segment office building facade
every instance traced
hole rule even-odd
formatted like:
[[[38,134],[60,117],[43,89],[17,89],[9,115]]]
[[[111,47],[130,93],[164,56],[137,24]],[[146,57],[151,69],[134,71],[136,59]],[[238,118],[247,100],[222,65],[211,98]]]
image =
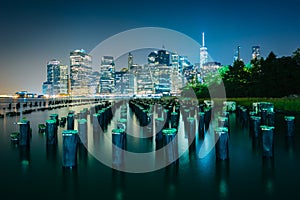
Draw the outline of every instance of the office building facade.
[[[99,90],[100,94],[111,94],[115,92],[115,69],[114,58],[111,56],[104,56],[101,58],[100,73],[100,80],[99,85],[100,89]]]
[[[50,96],[57,95],[64,95],[68,94],[68,66],[66,65],[61,65],[60,61],[53,59],[47,63],[47,81],[43,83],[43,94],[52,95]]]
[[[70,91],[72,96],[86,96],[91,95],[91,93],[90,88],[89,88],[92,81],[91,77],[92,73],[92,65],[91,67],[92,61],[92,57],[86,53],[83,49],[79,49],[81,50],[77,50],[70,52],[70,79],[71,91]]]
[[[252,46],[252,60],[257,59],[258,61],[261,57],[260,50],[260,46]]]

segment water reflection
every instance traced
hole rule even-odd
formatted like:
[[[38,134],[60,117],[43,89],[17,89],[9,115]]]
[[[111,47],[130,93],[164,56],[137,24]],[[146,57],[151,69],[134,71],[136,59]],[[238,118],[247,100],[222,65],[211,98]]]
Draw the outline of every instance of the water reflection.
[[[262,176],[263,186],[265,191],[267,195],[272,196],[273,196],[275,189],[274,181],[275,179],[274,161],[274,160],[275,159],[263,159],[262,164],[263,164],[262,169]]]
[[[293,158],[294,157],[295,147],[295,138],[293,137],[285,137],[285,149],[288,154],[290,158]]]
[[[259,138],[252,138],[252,151],[254,155],[260,155],[261,151],[261,142]]]
[[[78,164],[82,166],[87,166],[88,158],[88,151],[85,145],[83,144],[78,144],[78,159],[79,157],[78,162],[79,162]]]
[[[71,168],[62,168],[62,191],[63,199],[74,199],[78,198],[79,193],[78,174],[78,168],[74,167],[76,168],[69,169]]]
[[[229,199],[229,188],[228,184],[230,175],[230,169],[229,171],[230,164],[229,160],[223,160],[225,161],[219,160],[217,160],[215,164],[216,168],[216,177],[218,185],[219,193],[219,198],[222,199]]]
[[[9,183],[3,181],[2,187],[14,188],[16,182],[27,181],[26,177],[30,177],[30,184],[23,186],[28,190],[41,185],[50,189],[55,183],[56,187],[53,194],[61,195],[66,199],[76,198],[80,194],[87,196],[91,190],[97,190],[97,195],[101,195],[98,191],[100,186],[107,189],[100,198],[109,199],[127,199],[131,197],[136,200],[136,190],[130,186],[143,185],[139,188],[142,193],[158,190],[152,190],[159,188],[158,194],[152,194],[153,197],[163,197],[167,199],[175,199],[186,195],[186,191],[197,193],[199,197],[211,189],[212,193],[207,195],[209,199],[214,199],[214,195],[218,195],[218,199],[228,199],[236,194],[241,195],[244,191],[252,197],[260,197],[266,195],[270,198],[274,199],[278,198],[276,190],[284,188],[289,193],[294,194],[297,186],[299,174],[299,152],[296,148],[300,138],[296,131],[294,137],[285,137],[283,129],[283,123],[276,124],[276,137],[275,146],[276,160],[262,160],[260,139],[249,139],[247,129],[241,129],[241,122],[235,123],[235,114],[231,114],[230,154],[230,162],[216,161],[215,152],[211,151],[215,141],[213,132],[206,132],[204,140],[197,134],[195,140],[185,136],[186,130],[181,117],[179,128],[178,141],[178,152],[190,144],[188,151],[184,152],[180,159],[180,164],[176,162],[161,170],[154,172],[149,175],[124,173],[114,170],[110,177],[110,169],[97,162],[83,145],[78,149],[78,167],[71,170],[62,168],[61,163],[62,137],[59,133],[57,146],[46,146],[44,134],[38,134],[36,130],[39,123],[44,123],[51,113],[59,113],[60,116],[65,116],[68,112],[67,108],[52,111],[36,112],[26,116],[31,122],[33,130],[32,142],[30,147],[11,146],[9,136],[11,132],[18,131],[19,127],[13,123],[18,121],[20,117],[5,117],[1,119],[0,128],[1,134],[0,147],[2,152],[1,161],[6,164],[1,166],[8,173],[3,175],[3,180],[12,178]],[[91,123],[88,119],[88,148],[104,157],[108,154],[112,163],[113,158],[112,145],[112,129],[116,128],[116,119],[120,118],[116,109],[115,117],[105,132],[93,128]],[[128,149],[133,152],[150,152],[155,150],[155,139],[146,138],[138,139],[139,136],[147,136],[143,131],[139,129],[139,125],[134,126],[128,125],[128,132],[132,134],[127,137]],[[164,152],[155,158],[154,152],[148,165],[155,165],[156,160],[164,160],[168,152]],[[128,109],[127,119],[131,124],[137,123],[135,115]],[[132,156],[131,164],[139,168],[140,163],[150,159],[144,157],[136,163]],[[281,173],[290,173],[294,175],[291,179],[290,186],[284,186],[288,176]],[[18,176],[15,169],[21,169],[21,172],[29,176]],[[201,158],[200,150],[210,152]],[[41,174],[48,174],[51,170],[51,176],[41,176]],[[100,173],[93,173],[96,168]],[[81,110],[82,108],[74,108],[74,110]],[[242,183],[242,190],[238,189]],[[108,193],[112,196],[104,196]],[[158,115],[154,113],[154,118]],[[63,128],[59,128],[60,133]]]
[[[20,161],[22,169],[24,172],[28,170],[30,165],[30,146],[19,146],[20,156]]]
[[[123,172],[118,171],[114,169],[112,169],[112,193],[113,197],[108,198],[111,199],[120,200],[125,199],[125,194],[126,188],[125,181],[126,183],[125,178],[126,174]]]
[[[124,167],[124,153],[126,140],[125,139],[125,134],[123,131],[121,132],[118,131],[123,129],[114,129],[115,132],[112,133],[112,165],[114,169],[122,170]],[[119,132],[116,132],[117,131]]]
[[[101,128],[97,120],[97,117],[95,117],[93,121],[93,137],[92,141],[91,139],[88,139],[89,142],[93,141],[93,149],[97,149],[95,148],[100,145],[100,139],[102,134],[103,136],[103,131],[99,131],[101,130]],[[90,144],[89,146],[91,146]]]
[[[178,178],[179,166],[178,162],[175,162],[166,167],[164,171],[165,171],[164,175],[165,181],[164,186],[165,184],[165,193],[166,197],[162,199],[175,199],[177,195],[176,193],[178,189]]]
[[[57,166],[55,165],[59,162],[57,162],[58,152],[58,146],[56,145],[46,145],[46,157],[49,162],[50,160],[52,165],[53,163],[53,166]]]

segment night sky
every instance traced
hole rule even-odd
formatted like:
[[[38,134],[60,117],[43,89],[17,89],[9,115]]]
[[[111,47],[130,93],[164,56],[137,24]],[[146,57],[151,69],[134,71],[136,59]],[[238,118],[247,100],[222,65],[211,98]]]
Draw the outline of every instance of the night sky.
[[[20,90],[27,90],[32,92],[41,93],[42,82],[46,80],[46,62],[54,58],[58,59],[69,66],[69,52],[78,48],[82,48],[89,52],[102,41],[120,32],[135,28],[146,27],[159,27],[171,29],[182,33],[201,43],[201,33],[205,31],[206,43],[210,56],[216,61],[226,64],[231,64],[236,46],[241,46],[241,56],[245,63],[249,61],[251,54],[251,46],[260,45],[263,58],[272,51],[278,56],[291,55],[300,45],[300,23],[299,18],[300,2],[296,0],[259,0],[246,1],[224,0],[219,0],[149,1],[140,0],[84,1],[74,0],[70,1],[40,0],[12,1],[1,1],[0,8],[0,17],[1,23],[0,36],[0,94],[12,94]],[[94,68],[97,69],[98,61],[93,60]]]

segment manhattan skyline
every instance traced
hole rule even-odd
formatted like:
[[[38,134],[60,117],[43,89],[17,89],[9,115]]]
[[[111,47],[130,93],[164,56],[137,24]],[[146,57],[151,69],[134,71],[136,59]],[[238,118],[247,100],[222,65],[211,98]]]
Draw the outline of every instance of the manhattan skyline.
[[[251,58],[251,47],[257,45],[261,46],[261,56],[266,57],[272,50],[278,57],[291,55],[300,45],[300,27],[297,14],[300,4],[297,0],[282,1],[276,0],[271,2],[254,0],[245,2],[232,0],[226,1],[173,1],[149,2],[132,0],[108,2],[96,1],[40,1],[33,0],[24,2],[14,1],[2,3],[0,15],[2,24],[0,41],[0,70],[0,94],[12,94],[22,89],[41,94],[41,83],[46,79],[46,65],[48,61],[54,58],[62,61],[63,64],[69,65],[69,53],[74,50],[82,48],[89,52],[104,40],[118,33],[131,29],[143,27],[160,27],[174,30],[183,33],[201,44],[201,33],[205,32],[208,51],[211,57],[224,65],[231,64],[237,46],[241,46],[241,58],[247,63]],[[94,70],[99,70],[100,61],[93,60]],[[190,60],[194,63],[199,61]]]

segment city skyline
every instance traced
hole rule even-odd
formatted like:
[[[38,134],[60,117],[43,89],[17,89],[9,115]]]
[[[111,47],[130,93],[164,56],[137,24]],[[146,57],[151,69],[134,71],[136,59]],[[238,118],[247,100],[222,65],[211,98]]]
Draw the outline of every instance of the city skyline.
[[[175,52],[170,52],[164,49],[157,50],[155,49],[147,49],[147,55],[139,56],[144,58],[142,64],[136,63],[135,55],[139,55],[139,50],[133,51],[127,54],[127,64],[123,59],[123,63],[118,66],[115,65],[115,60],[113,56],[102,56],[100,66],[100,70],[94,70],[91,66],[92,56],[88,54],[84,49],[78,49],[70,52],[70,68],[54,58],[47,63],[47,80],[42,85],[42,95],[52,96],[50,97],[71,95],[72,96],[86,96],[103,94],[124,95],[130,96],[135,95],[179,95],[183,83],[193,80],[198,67],[190,63],[187,56],[183,56]],[[144,54],[146,49],[142,49]],[[148,85],[144,89],[143,85]],[[31,96],[32,94],[29,90]]]
[[[272,51],[278,56],[291,55],[300,45],[299,39],[300,31],[297,14],[299,3],[292,0],[283,2],[278,0],[272,2],[252,0],[248,2],[232,1],[187,1],[183,3],[179,1],[164,1],[157,5],[150,5],[140,1],[119,1],[113,4],[106,2],[88,1],[83,3],[79,1],[34,1],[18,2],[18,8],[13,2],[5,2],[2,7],[1,17],[2,31],[0,40],[2,44],[0,48],[1,56],[0,94],[11,93],[24,89],[41,94],[40,83],[46,80],[45,66],[48,61],[54,58],[69,66],[68,53],[75,49],[82,48],[89,52],[102,41],[120,32],[134,28],[143,27],[159,27],[168,28],[185,34],[201,44],[201,34],[205,31],[205,38],[209,53],[214,60],[223,64],[231,64],[237,46],[241,46],[241,58],[247,63],[251,58],[252,46],[261,46],[261,57],[265,57]]]

